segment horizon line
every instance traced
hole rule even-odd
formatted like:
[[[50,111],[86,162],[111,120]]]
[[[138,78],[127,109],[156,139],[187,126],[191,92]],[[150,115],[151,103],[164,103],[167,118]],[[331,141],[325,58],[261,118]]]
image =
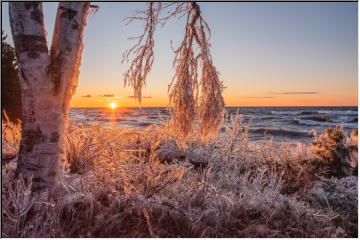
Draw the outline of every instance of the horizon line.
[[[358,107],[358,105],[323,105],[313,106],[309,105],[299,106],[298,105],[294,106],[264,106],[258,105],[260,106],[225,106],[225,108],[238,108],[243,107],[241,108],[256,107],[270,108],[273,107],[311,107]],[[116,107],[118,108],[171,108],[168,106],[131,106],[127,107],[123,106]],[[106,106],[99,106],[97,107],[69,107],[72,108],[109,108]]]

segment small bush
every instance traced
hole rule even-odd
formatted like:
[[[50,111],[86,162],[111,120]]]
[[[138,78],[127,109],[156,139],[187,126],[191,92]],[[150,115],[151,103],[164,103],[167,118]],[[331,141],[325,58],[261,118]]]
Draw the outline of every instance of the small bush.
[[[352,175],[353,171],[353,168],[350,163],[350,150],[346,144],[346,136],[344,130],[342,126],[337,126],[333,128],[327,128],[323,134],[316,136],[312,144],[312,151],[315,159],[312,163],[314,166],[315,170],[319,170],[319,174],[329,177],[331,176],[340,177]]]

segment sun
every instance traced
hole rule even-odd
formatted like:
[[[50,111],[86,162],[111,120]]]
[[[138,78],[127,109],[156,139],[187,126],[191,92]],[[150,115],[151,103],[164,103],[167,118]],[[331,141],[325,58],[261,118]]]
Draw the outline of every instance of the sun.
[[[117,108],[117,104],[113,102],[109,104],[109,108],[112,109],[116,109]]]

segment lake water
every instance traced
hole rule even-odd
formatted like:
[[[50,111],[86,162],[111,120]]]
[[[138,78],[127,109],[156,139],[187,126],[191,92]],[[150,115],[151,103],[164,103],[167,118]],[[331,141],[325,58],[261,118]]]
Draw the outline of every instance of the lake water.
[[[227,114],[236,114],[237,111],[244,120],[244,124],[251,122],[249,135],[249,139],[254,141],[261,140],[265,136],[268,138],[273,137],[274,141],[288,140],[292,140],[304,142],[311,140],[312,136],[311,131],[323,132],[326,127],[335,126],[342,123],[346,131],[350,131],[355,128],[358,128],[358,107],[226,107]],[[70,108],[70,115],[71,120],[87,124],[100,124],[106,127],[115,126],[121,128],[133,128],[142,129],[153,124],[159,124],[162,117],[165,121],[169,116],[167,108],[155,107],[151,108],[120,108],[113,110],[105,108]],[[223,123],[228,125],[228,120]]]

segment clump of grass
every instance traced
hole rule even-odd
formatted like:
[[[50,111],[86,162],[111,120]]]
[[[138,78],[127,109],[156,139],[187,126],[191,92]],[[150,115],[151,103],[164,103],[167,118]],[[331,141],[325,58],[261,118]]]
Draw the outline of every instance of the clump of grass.
[[[358,174],[358,129],[353,129],[350,136],[351,137],[347,137],[345,145],[349,150],[349,156],[350,164],[353,169],[353,175],[357,176]]]
[[[3,113],[4,117],[4,119],[2,122],[2,153],[3,159],[7,158],[10,160],[18,153],[21,135],[21,121],[18,120],[16,123],[10,121],[5,111]]]
[[[20,175],[14,182],[6,186],[4,195],[2,197],[2,203],[3,217],[5,218],[5,222],[10,222],[13,224],[7,224],[8,229],[6,234],[10,236],[17,237],[24,237],[22,229],[24,226],[24,222],[27,214],[32,207],[38,196],[37,193],[32,193],[31,190],[32,178],[31,176],[26,184],[25,180]]]
[[[340,177],[352,175],[353,171],[353,167],[351,166],[351,162],[353,162],[353,166],[355,161],[350,159],[350,150],[346,144],[346,137],[345,132],[342,126],[337,126],[333,128],[327,128],[323,134],[316,136],[312,144],[312,150],[315,160],[313,162],[315,169],[323,170],[327,171],[322,174],[327,177],[331,176]],[[355,136],[352,137],[355,138]]]
[[[107,141],[100,142],[95,140],[95,136],[97,133],[97,131],[89,131],[73,130],[81,133],[77,134],[73,132],[67,138],[67,162],[69,166],[70,173],[76,173],[83,174],[93,168],[95,163],[94,162],[95,159],[100,157],[102,153],[103,148],[107,143]]]
[[[309,191],[308,196],[308,200],[314,208],[325,209],[331,209],[336,211],[337,213],[334,219],[332,219],[335,225],[341,227],[353,237],[357,237],[358,213],[358,181],[357,177],[353,176],[349,176],[340,179],[333,177],[329,179],[325,178],[322,178],[314,183],[314,187]]]

